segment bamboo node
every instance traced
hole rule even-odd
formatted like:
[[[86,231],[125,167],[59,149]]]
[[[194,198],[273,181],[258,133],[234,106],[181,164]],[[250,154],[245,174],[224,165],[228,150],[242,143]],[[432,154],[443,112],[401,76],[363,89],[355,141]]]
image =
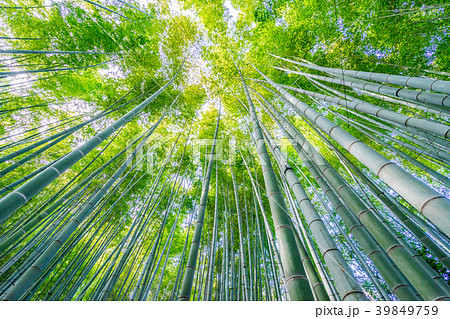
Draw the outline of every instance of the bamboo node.
[[[352,294],[361,294],[365,296],[365,294],[361,291],[354,290],[352,291],[351,291],[345,294],[342,298],[343,301],[345,301],[346,297],[347,297]]]
[[[353,146],[357,143],[363,143],[362,141],[358,140],[357,140],[353,142],[348,146],[347,151],[350,152],[351,152],[351,150],[352,146]]]
[[[284,225],[279,225],[279,226],[275,228],[275,232],[276,231],[279,229],[283,228],[287,228],[292,229],[290,225],[286,224],[282,224]]]
[[[38,272],[42,272],[41,268],[37,267],[39,266],[33,265],[32,264],[31,268],[36,268],[36,269],[40,271]]]
[[[285,169],[283,174],[286,175],[286,172],[290,170],[294,171],[293,170],[292,167],[288,166],[285,166]]]
[[[54,167],[52,166],[50,166],[49,169],[52,169],[56,171],[59,177],[61,175],[60,171]]]
[[[287,283],[291,281],[299,279],[302,280],[307,280],[307,277],[303,275],[293,275],[295,276],[290,276],[290,277],[286,279],[286,283]]]
[[[436,298],[432,301],[446,301],[450,300],[450,297],[446,296],[442,296],[437,298]]]
[[[323,222],[320,218],[316,218],[314,219],[307,224],[310,226],[315,222],[322,222],[323,224]]]
[[[357,217],[358,217],[359,220],[360,218],[360,216],[365,213],[369,212],[371,209],[369,208],[370,209],[366,209],[358,213]]]
[[[429,203],[435,199],[440,198],[445,198],[444,196],[440,195],[433,197],[428,200],[424,203],[420,209],[420,212],[423,214],[424,207]]]
[[[395,294],[395,290],[399,289],[398,288],[404,287],[408,287],[410,286],[405,284],[401,284],[397,286],[392,289],[392,293],[393,291]]]
[[[81,150],[77,149],[74,151],[79,151],[77,152],[81,153],[81,154],[84,158],[85,155]]]
[[[356,224],[352,226],[349,230],[351,232],[353,232],[353,229],[357,227],[362,227],[362,224]]]
[[[341,189],[346,187],[348,186],[344,184],[342,185],[337,188],[337,192],[340,193]]]
[[[369,259],[371,255],[375,253],[379,253],[382,251],[378,250],[375,250],[371,251],[368,255]]]
[[[386,253],[389,255],[390,250],[395,248],[398,247],[402,247],[404,246],[400,244],[396,244],[391,246],[386,250]]]
[[[331,249],[327,249],[322,255],[324,256],[329,252],[335,250],[333,251],[338,251],[338,249],[336,248],[329,248]]]
[[[317,283],[313,285],[313,286],[314,291],[316,287],[319,286],[323,286],[323,283],[319,282],[320,283]]]
[[[270,198],[271,196],[276,194],[281,195],[281,193],[279,192],[273,192],[267,195],[269,196],[266,197]]]
[[[430,91],[431,91],[434,89],[432,88],[435,83],[439,81],[440,80],[436,80],[431,83],[429,89],[430,87]]]
[[[26,203],[28,201],[26,196],[18,191],[14,191],[13,193],[12,191],[12,194],[15,193],[21,196],[25,201]]]

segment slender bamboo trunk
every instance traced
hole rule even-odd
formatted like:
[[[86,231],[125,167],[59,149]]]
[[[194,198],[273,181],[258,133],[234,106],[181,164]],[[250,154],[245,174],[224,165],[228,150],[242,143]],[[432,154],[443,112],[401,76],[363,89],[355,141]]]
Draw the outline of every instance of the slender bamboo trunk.
[[[363,164],[373,172],[414,207],[424,215],[436,224],[448,235],[450,235],[450,200],[403,170],[393,163],[341,128],[321,114],[297,99],[282,88],[272,81],[258,70],[261,75],[282,94],[282,98],[297,112],[315,123],[318,127],[322,129],[332,138],[359,160]]]
[[[306,90],[299,88],[278,84],[281,87],[303,94],[328,102],[337,104],[341,106],[375,116],[384,119],[390,120],[403,125],[413,127],[425,132],[430,132],[444,138],[450,137],[450,126],[442,124],[429,120],[420,119],[397,113],[361,100],[353,98],[349,101],[347,96],[343,99]]]
[[[6,300],[18,300],[34,282],[42,272],[49,264],[63,245],[82,222],[92,211],[98,202],[121,175],[130,164],[132,160],[143,146],[148,137],[150,136],[165,116],[164,114],[139,144],[133,152],[108,181],[91,199],[86,207],[78,213],[58,235],[58,236],[45,251],[36,261],[21,277],[3,299]]]
[[[271,55],[277,58],[305,67],[328,73],[332,73],[338,75],[350,76],[362,79],[386,83],[403,86],[407,86],[424,90],[441,92],[443,93],[450,94],[450,81],[439,80],[419,77],[414,77],[385,74],[370,72],[347,70],[321,67],[311,63],[304,63],[283,58],[269,53]]]
[[[129,112],[111,125],[73,151],[66,155],[62,159],[33,178],[13,192],[4,197],[0,201],[0,222],[3,221],[37,194],[41,191],[49,184],[96,147],[141,111],[172,83],[178,74],[179,70],[167,83],[151,96],[134,108]]]
[[[207,199],[209,191],[209,187],[211,176],[216,143],[219,126],[220,110],[219,111],[216,127],[215,131],[214,140],[209,158],[208,168],[206,172],[206,177],[203,186],[199,209],[197,219],[197,221],[192,241],[188,260],[179,297],[178,298],[179,301],[186,301],[190,300],[191,293],[198,253],[199,246],[202,235],[203,223],[205,214]]]
[[[333,238],[329,234],[324,224],[311,202],[296,175],[277,145],[263,125],[261,125],[269,141],[269,144],[275,157],[279,163],[280,169],[294,193],[301,210],[306,220],[321,251],[327,265],[331,273],[338,290],[341,296],[342,300],[350,300],[363,301],[367,299],[347,263],[334,243]]]
[[[315,296],[315,300],[322,301],[328,301],[330,300],[324,287],[324,285],[315,268],[305,247],[304,242],[300,237],[298,232],[293,222],[292,226],[295,231],[297,240],[297,244],[302,260],[302,262],[305,268],[311,288]],[[296,210],[294,202],[286,182],[282,179],[283,186],[286,196],[288,199],[289,207],[291,211],[293,216],[297,216],[294,210]]]
[[[231,176],[232,176],[234,194],[236,206],[236,212],[238,219],[239,244],[239,249],[240,255],[239,259],[240,265],[240,272],[242,276],[243,296],[243,300],[250,301],[249,282],[248,276],[248,272],[245,255],[244,244],[243,228],[242,221],[242,217],[239,199],[238,191],[234,174],[232,166],[230,165]]]
[[[301,259],[292,229],[290,219],[286,214],[287,210],[285,202],[281,195],[266,148],[255,110],[242,75],[240,74],[244,89],[250,109],[253,125],[253,132],[256,142],[256,148],[259,156],[264,178],[276,232],[280,245],[280,254],[283,267],[286,278],[287,289],[291,300],[313,300],[313,296],[303,267],[301,263]]]
[[[335,146],[331,143],[317,130],[313,128],[318,135],[322,140],[339,158],[346,165],[368,186],[374,196],[376,196],[390,211],[396,215],[399,219],[426,247],[430,249],[443,264],[450,270],[450,264],[449,255],[431,240],[419,227],[410,220],[406,214],[401,211],[393,201],[385,194],[387,193],[374,183],[355,165]]]
[[[288,138],[296,151],[304,163],[334,207],[336,211],[342,218],[363,249],[373,262],[391,288],[401,300],[418,300],[415,293],[410,287],[408,282],[401,272],[396,268],[392,261],[385,252],[379,249],[379,245],[362,224],[355,215],[345,208],[344,204],[340,201],[325,179],[321,174],[322,171],[315,166],[306,151],[310,146],[302,146],[307,142],[303,139],[297,141],[293,136],[300,139],[300,134],[272,105],[268,104],[276,115],[272,117],[278,127],[282,130],[284,135]],[[319,164],[320,168],[324,166],[324,159],[320,160],[316,155],[315,159]],[[282,125],[279,120],[283,123]]]

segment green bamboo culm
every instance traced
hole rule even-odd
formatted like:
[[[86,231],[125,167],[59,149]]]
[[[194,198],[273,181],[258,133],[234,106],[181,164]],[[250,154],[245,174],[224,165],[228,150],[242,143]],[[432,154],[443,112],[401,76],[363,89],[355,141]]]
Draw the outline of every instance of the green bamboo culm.
[[[48,185],[100,144],[142,110],[149,104],[172,83],[180,71],[179,69],[172,78],[163,86],[157,91],[118,120],[73,151],[66,155],[60,160],[46,169],[23,185],[9,194],[3,197],[0,201],[0,223],[6,219],[13,213],[41,191]]]
[[[395,202],[389,198],[384,190],[383,190],[373,182],[355,165],[333,144],[324,137],[323,134],[313,127],[312,127],[321,139],[346,165],[350,167],[355,174],[368,186],[373,195],[377,197],[387,208],[399,218],[402,222],[425,246],[432,251],[438,259],[442,262],[444,266],[450,269],[450,258],[448,253],[447,253],[427,236],[426,232],[421,229],[398,207],[399,203]]]
[[[432,277],[429,272],[411,258],[415,256],[393,236],[389,229],[382,225],[380,221],[376,219],[369,208],[354,194],[349,187],[345,185],[337,173],[320,155],[306,140],[297,130],[294,138],[303,140],[298,142],[306,151],[310,153],[313,160],[325,178],[330,182],[330,186],[341,196],[350,209],[361,221],[379,242],[398,267],[411,282],[416,289],[421,293],[426,300],[446,300],[447,296],[444,288],[440,287],[439,281],[433,282]],[[422,284],[427,281],[427,286]],[[410,261],[406,265],[405,260]],[[392,274],[392,271],[386,275]]]
[[[199,251],[200,243],[202,236],[203,225],[205,214],[210,182],[212,173],[213,161],[215,157],[215,152],[221,112],[219,108],[213,143],[209,157],[209,162],[202,188],[202,192],[200,202],[194,234],[192,240],[185,272],[182,283],[181,289],[178,297],[178,301],[189,301],[190,299]]]
[[[447,110],[450,105],[450,100],[447,98],[450,90],[450,82],[441,80],[418,78],[375,73],[327,68],[320,67],[310,63],[304,63],[274,56],[276,57],[295,64],[324,72],[329,72],[338,78],[332,78],[310,75],[311,77],[343,85],[362,89],[374,92],[379,92],[396,97],[400,97],[412,101],[417,101],[442,107]],[[353,78],[349,75],[363,79],[372,80],[390,83],[390,79],[394,79],[393,84],[404,86],[413,86],[415,83],[419,89],[428,90],[434,90],[445,94],[412,90],[404,88],[400,89],[362,80],[358,81],[352,81]],[[450,132],[448,132],[447,138],[450,138]],[[368,75],[363,77],[359,75]]]
[[[289,140],[300,157],[324,193],[332,204],[335,210],[340,216],[351,231],[352,235],[357,239],[363,249],[373,262],[385,280],[396,294],[400,300],[419,300],[407,281],[384,251],[379,249],[379,245],[351,211],[347,209],[328,184],[328,182],[320,173],[319,169],[310,157],[308,151],[313,148],[305,141],[296,128],[281,115],[268,101],[264,100],[276,116],[269,112],[269,114],[283,133]],[[323,158],[319,163],[319,156],[314,157],[322,167],[325,162]]]
[[[340,252],[337,248],[332,238],[314,207],[307,196],[306,193],[296,175],[279,148],[265,127],[261,125],[266,135],[273,153],[279,164],[280,168],[288,183],[293,191],[296,198],[312,232],[322,251],[323,256],[331,273],[342,298],[341,300],[366,301],[367,299],[347,263]]]
[[[358,71],[333,68],[321,67],[310,62],[306,63],[285,59],[275,55],[269,54],[275,57],[309,68],[328,73],[332,73],[338,75],[351,76],[357,78],[385,83],[393,84],[396,85],[413,87],[419,89],[433,91],[450,94],[450,81],[439,80],[433,79],[429,79],[418,77],[403,76],[397,75]]]
[[[238,218],[239,244],[239,249],[240,257],[239,259],[241,272],[243,276],[243,286],[244,291],[243,295],[246,301],[250,301],[249,291],[249,287],[248,270],[246,264],[243,233],[242,216],[239,199],[237,186],[236,184],[236,180],[233,169],[230,164],[231,177],[232,177],[234,193],[235,197],[236,205],[236,213]]]
[[[363,164],[425,216],[437,225],[446,235],[450,235],[450,200],[414,177],[352,135],[338,126],[323,115],[299,100],[274,82],[255,67],[259,74],[275,88],[286,100],[289,105],[297,112],[313,122],[327,133],[333,139],[353,155]]]
[[[348,98],[349,100],[339,98],[310,91],[295,87],[280,84],[276,83],[281,87],[331,103],[337,104],[347,108],[355,110],[378,117],[378,118],[390,120],[400,124],[418,129],[425,132],[429,132],[437,135],[443,138],[450,136],[450,126],[432,121],[413,117],[400,114],[369,103],[361,100]],[[314,76],[299,72],[294,72],[297,74],[308,76]],[[280,68],[276,68],[278,69],[294,73],[293,71]]]
[[[302,264],[299,252],[291,225],[291,222],[285,202],[278,185],[267,150],[259,123],[252,101],[245,82],[240,70],[238,70],[250,110],[253,126],[253,132],[256,144],[256,148],[258,153],[265,183],[266,190],[271,210],[277,238],[279,243],[281,262],[286,278],[286,286],[291,301],[300,300],[314,300],[314,298]]]
[[[98,203],[131,163],[142,148],[149,137],[154,131],[165,116],[165,112],[155,125],[151,128],[147,134],[123,163],[110,178],[91,198],[86,206],[81,210],[77,214],[58,235],[47,248],[31,266],[26,271],[8,292],[2,300],[19,300],[33,284],[40,274],[44,271],[63,245],[88,215],[93,211],[96,204]]]

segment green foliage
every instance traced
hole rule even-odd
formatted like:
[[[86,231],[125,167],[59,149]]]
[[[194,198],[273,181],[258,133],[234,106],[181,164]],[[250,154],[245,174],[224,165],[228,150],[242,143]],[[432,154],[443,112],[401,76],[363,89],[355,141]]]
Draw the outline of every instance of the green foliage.
[[[93,122],[0,179],[1,189],[73,150],[129,111],[160,88],[179,70],[179,74],[174,83],[132,120],[78,162],[0,226],[1,240],[30,221],[44,207],[55,200],[52,196],[82,172],[69,186],[74,187],[125,148],[128,143],[151,127],[163,113],[168,113],[145,147],[151,156],[143,159],[143,170],[129,169],[64,246],[62,252],[30,299],[50,299],[50,292],[62,282],[67,272],[72,276],[56,297],[62,299],[72,285],[79,285],[72,297],[87,300],[94,297],[103,277],[117,265],[127,245],[137,245],[110,297],[127,299],[131,293],[129,287],[119,285],[136,280],[159,232],[162,245],[169,239],[169,231],[179,214],[159,299],[169,300],[177,275],[182,252],[190,247],[203,180],[207,147],[201,146],[199,158],[194,152],[198,140],[213,139],[218,109],[222,110],[219,133],[221,143],[218,147],[226,158],[232,156],[233,146],[254,162],[249,165],[259,187],[265,183],[249,133],[252,129],[249,114],[240,101],[246,101],[237,69],[241,70],[248,86],[262,94],[286,116],[337,171],[355,188],[351,177],[338,159],[305,121],[251,79],[261,79],[252,64],[276,82],[317,91],[316,87],[304,77],[279,71],[274,66],[297,70],[294,65],[275,58],[269,53],[296,60],[305,59],[322,66],[416,76],[432,76],[446,80],[450,66],[449,6],[436,1],[364,1],[286,0],[179,1],[180,12],[165,2],[142,7],[137,1],[127,1],[150,15],[125,5],[107,5],[110,9],[120,13],[123,17],[83,1],[59,1],[47,7],[42,0],[10,1],[0,8],[0,44],[7,49],[48,51],[48,54],[0,54],[0,157],[19,150],[33,142],[79,124],[112,106],[125,105],[107,116]],[[63,225],[74,217],[89,197],[101,188],[126,158],[125,153],[91,180],[83,193],[79,193],[34,227],[9,250],[1,253],[0,266],[5,266],[9,259],[24,251],[24,255],[0,276],[0,284],[16,271],[37,246],[33,239],[43,240],[59,230],[51,225]],[[234,259],[240,246],[232,179],[227,160],[217,160],[219,179],[213,174],[207,205],[201,249],[205,257],[214,224],[215,195],[219,204],[219,243],[224,242],[225,222],[234,241],[230,257]],[[444,188],[409,162],[400,158],[332,114],[320,103],[305,96],[297,96],[380,153],[397,162],[408,171],[436,189]],[[251,236],[255,236],[255,214],[251,184],[241,154],[237,152],[234,165],[240,203],[247,207],[242,220],[251,225]],[[364,100],[403,114],[428,118],[445,124],[446,118],[365,96]],[[448,281],[449,271],[422,245],[416,250],[434,270]],[[274,122],[255,102],[259,118],[277,139],[282,137]],[[148,217],[150,221],[136,239],[128,234],[140,217]],[[431,159],[415,156],[431,168],[444,174],[448,173],[448,166],[441,166]],[[363,279],[361,284],[371,299],[379,298],[371,281]],[[223,246],[217,252],[214,274],[222,273]],[[267,195],[261,187],[263,205],[273,228]],[[0,171],[30,153],[26,153],[0,164]],[[337,233],[335,238],[346,255],[353,256]],[[319,188],[305,167],[300,164],[299,169]],[[287,147],[287,156],[292,159],[298,158],[292,147]],[[366,170],[353,156],[343,151],[359,168]],[[400,234],[405,228],[396,228],[391,215],[388,223]],[[180,191],[170,198],[171,188],[181,184]],[[173,153],[166,167],[161,166],[173,147]],[[161,220],[168,213],[166,228],[160,229]],[[414,246],[417,240],[409,234],[405,239]],[[81,53],[52,54],[51,51],[76,51]],[[367,172],[371,179],[387,188],[377,177]],[[330,85],[351,95],[356,93],[335,85]],[[229,4],[239,12],[233,18]],[[160,183],[153,186],[162,167]],[[184,180],[175,182],[177,170]],[[191,224],[188,245],[183,246]],[[113,250],[120,245],[122,250],[113,256]],[[162,272],[160,267],[156,273],[155,284]],[[347,119],[359,119],[351,114],[345,114]],[[146,198],[151,194],[151,203],[146,206]],[[2,73],[19,71],[23,73],[12,75]],[[97,250],[102,258],[92,257]]]

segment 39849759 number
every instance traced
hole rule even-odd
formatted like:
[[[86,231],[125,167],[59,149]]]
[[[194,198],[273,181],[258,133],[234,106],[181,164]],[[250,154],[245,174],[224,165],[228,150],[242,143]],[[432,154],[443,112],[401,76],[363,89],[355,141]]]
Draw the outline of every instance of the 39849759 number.
[[[438,306],[397,306],[376,306],[376,315],[404,315],[408,316],[417,315],[422,315],[426,316],[429,315],[433,316],[438,314]]]

